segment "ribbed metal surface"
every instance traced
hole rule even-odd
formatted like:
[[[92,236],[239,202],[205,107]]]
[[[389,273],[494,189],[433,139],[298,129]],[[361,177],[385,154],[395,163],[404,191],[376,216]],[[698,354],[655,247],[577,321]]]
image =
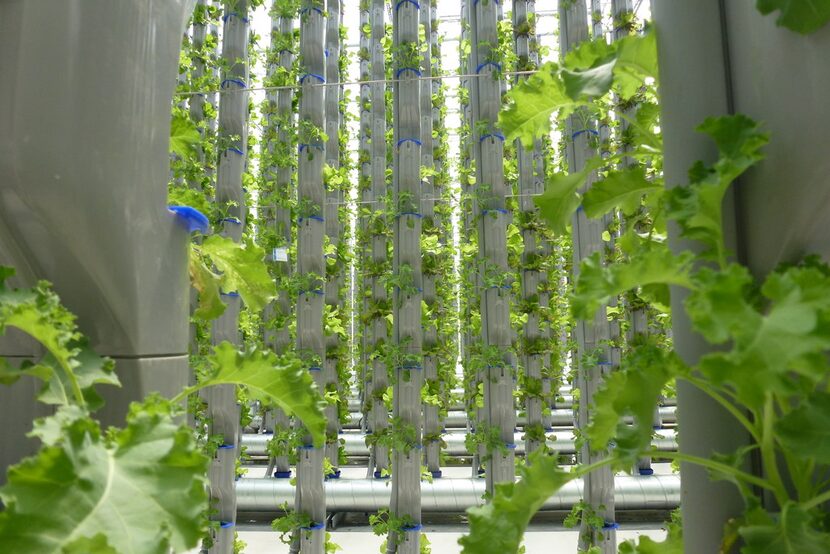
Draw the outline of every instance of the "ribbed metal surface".
[[[618,476],[615,481],[614,495],[616,507],[621,510],[641,510],[674,509],[680,504],[680,475],[653,475],[649,476]],[[358,511],[374,511],[389,506],[391,487],[389,480],[371,479],[343,479],[326,481],[325,485],[326,503],[329,512]],[[424,512],[462,512],[471,507],[483,505],[482,495],[486,492],[484,479],[453,479],[447,478],[421,483],[421,507]],[[243,512],[276,512],[287,501],[289,509],[293,508],[294,488],[288,479],[256,478],[243,478],[237,481],[236,490],[238,511]],[[583,498],[583,480],[574,480],[566,485],[544,503],[542,510],[568,510]]]

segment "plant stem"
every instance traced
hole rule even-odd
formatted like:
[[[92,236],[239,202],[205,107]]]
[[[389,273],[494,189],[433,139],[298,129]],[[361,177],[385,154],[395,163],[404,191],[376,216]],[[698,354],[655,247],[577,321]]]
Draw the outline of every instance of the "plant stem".
[[[695,386],[718,402],[722,406],[733,415],[737,421],[743,425],[752,436],[754,440],[760,444],[761,439],[755,426],[729,399],[725,397],[715,390],[707,383],[703,380],[689,375],[689,376],[680,377]]]
[[[774,397],[772,393],[767,393],[763,413],[762,441],[760,442],[763,467],[769,477],[770,482],[774,485],[773,491],[780,506],[783,506],[789,499],[778,469],[774,442],[773,427],[775,415]]]
[[[684,462],[690,463],[704,467],[710,470],[727,474],[735,478],[768,490],[775,491],[774,486],[764,479],[740,470],[732,466],[706,458],[696,456],[679,452],[673,452],[654,450],[650,450],[643,453],[643,456],[647,456],[655,458],[675,459]]]
[[[183,400],[191,394],[196,392],[201,389],[205,387],[205,385],[200,384],[196,384],[182,390],[182,391],[171,399],[171,403],[175,404]]]
[[[806,502],[802,503],[801,507],[806,510],[811,509],[824,503],[830,501],[830,489]]]

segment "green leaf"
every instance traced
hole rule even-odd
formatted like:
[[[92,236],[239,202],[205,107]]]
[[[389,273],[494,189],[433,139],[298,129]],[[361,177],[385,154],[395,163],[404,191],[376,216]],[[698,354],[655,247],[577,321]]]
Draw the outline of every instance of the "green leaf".
[[[565,69],[561,70],[561,77],[565,87],[565,91],[568,97],[573,100],[588,99],[601,96],[610,90],[613,81],[616,59],[601,65],[584,70],[577,71],[573,71]]]
[[[590,189],[584,195],[583,204],[586,214],[589,218],[598,218],[618,207],[626,215],[630,215],[636,212],[644,195],[663,191],[663,183],[647,180],[645,170],[642,166],[634,166],[623,170],[611,172],[604,178],[592,184]]]
[[[545,192],[533,198],[535,205],[539,208],[541,216],[548,224],[553,234],[565,234],[573,216],[580,204],[581,198],[577,191],[585,185],[590,174],[602,164],[599,156],[588,160],[582,170],[574,173],[557,173],[548,178]]]
[[[813,459],[819,463],[830,464],[830,393],[815,391],[797,408],[785,415],[775,423],[774,430],[778,441],[784,449],[793,455],[803,459]]]
[[[556,456],[550,456],[539,450],[529,456],[527,466],[519,468],[520,480],[516,482],[497,484],[492,500],[486,505],[467,509],[470,534],[460,538],[459,543],[463,547],[462,554],[509,554],[518,552],[524,532],[532,517],[541,507],[546,500],[569,481],[579,476],[575,473],[568,473],[559,469]]]
[[[805,35],[816,31],[824,26],[830,19],[830,1],[826,0],[757,0],[757,8],[762,14],[767,15],[774,11],[780,11],[775,24]]]
[[[751,408],[759,408],[763,403],[765,394],[770,391],[786,394],[797,392],[798,381],[795,375],[805,378],[810,389],[820,383],[828,369],[824,353],[830,346],[830,277],[825,269],[817,267],[791,267],[770,274],[760,291],[765,300],[753,295],[752,279],[745,267],[732,265],[724,273],[703,269],[696,275],[697,290],[686,300],[686,307],[694,327],[712,343],[733,342],[733,350],[709,354],[701,359],[699,369],[716,383],[731,383],[739,399]]]
[[[648,286],[653,300],[658,301],[666,310],[668,305],[668,285],[675,285],[692,288],[693,284],[690,273],[694,255],[688,251],[677,255],[672,253],[665,244],[657,243],[634,254],[629,261],[605,265],[602,261],[602,252],[597,252],[582,260],[571,300],[571,310],[575,317],[581,319],[592,319],[596,311],[611,298],[630,290]],[[657,285],[662,286],[663,290],[658,292]],[[656,292],[665,293],[658,296]]]
[[[201,142],[202,138],[196,125],[186,116],[175,114],[172,118],[171,122],[170,141],[170,151],[181,158],[188,158],[194,151],[194,147]]]
[[[271,351],[253,349],[242,353],[228,342],[224,342],[214,348],[214,354],[208,357],[213,371],[199,383],[198,388],[224,384],[233,384],[245,386],[248,390],[252,399],[262,401],[267,405],[277,405],[288,413],[296,415],[310,432],[316,445],[322,445],[325,440],[326,420],[324,414],[326,404],[317,389],[311,376],[300,359],[292,355],[279,356]]]
[[[208,321],[216,318],[222,315],[227,307],[222,301],[220,287],[223,277],[214,273],[206,264],[197,247],[191,242],[189,257],[189,272],[192,286],[198,293],[198,308],[193,312],[193,317]]]
[[[559,68],[554,62],[548,62],[526,80],[520,82],[507,94],[508,104],[499,114],[499,126],[504,132],[508,143],[518,138],[526,149],[532,148],[535,140],[551,133],[551,117],[556,110],[564,109],[568,110],[574,108],[575,102],[565,93],[565,86],[559,74]]]
[[[641,36],[628,36],[616,41],[617,47],[616,63],[614,69],[615,83],[623,98],[629,98],[635,95],[643,84],[645,79],[649,77],[658,79],[658,72],[656,35],[653,31],[649,30]]]
[[[202,255],[207,255],[221,273],[222,279],[222,287],[225,292],[238,292],[247,306],[254,311],[260,311],[272,300],[276,298],[276,284],[269,274],[264,262],[265,254],[264,250],[250,241],[238,244],[231,239],[215,235],[206,238],[199,248]]]
[[[174,408],[169,402],[153,396],[142,404],[132,406],[124,429],[102,434],[98,423],[87,417],[74,417],[60,423],[60,438],[42,449],[34,456],[9,469],[8,482],[0,491],[0,495],[7,507],[0,515],[0,541],[7,552],[36,552],[40,553],[95,552],[167,553],[170,549],[182,551],[195,547],[203,535],[202,515],[207,505],[205,474],[209,461],[195,446],[190,429],[174,422]]]
[[[658,542],[646,536],[640,536],[636,545],[632,539],[620,544],[619,550],[619,554],[684,554],[681,522],[672,521],[667,524],[667,535],[664,541]]]
[[[742,114],[708,119],[697,128],[714,139],[720,151],[720,157],[713,167],[706,167],[700,162],[690,170],[690,186],[672,188],[667,194],[667,206],[668,216],[678,222],[682,236],[702,243],[706,248],[702,255],[714,258],[725,266],[726,250],[723,240],[722,215],[723,198],[734,179],[763,158],[760,148],[768,142],[768,135],[760,131],[760,125]]]
[[[760,509],[753,510],[747,519],[747,524],[740,528],[739,532],[746,543],[742,550],[742,554],[825,554],[830,543],[830,534],[818,530],[820,522],[797,504],[790,502],[783,506],[776,522],[767,513]]]
[[[620,468],[632,467],[642,452],[650,447],[653,430],[654,412],[666,384],[684,371],[684,365],[674,353],[666,351],[656,338],[652,337],[637,345],[622,361],[619,370],[610,373],[595,396],[591,419],[586,432],[591,448],[596,451],[603,451],[613,439],[616,443],[613,453],[620,461]],[[629,414],[634,417],[633,425],[628,424],[622,419]]]
[[[61,305],[58,297],[49,287],[48,283],[42,282],[30,289],[9,289],[0,281],[0,334],[4,333],[7,327],[14,327],[40,342],[48,352],[37,362],[24,362],[16,369],[6,362],[0,363],[0,383],[11,384],[24,375],[34,376],[45,382],[38,399],[51,404],[66,404],[70,403],[87,404],[94,410],[103,403],[93,387],[98,384],[108,384],[116,386],[120,384],[113,370],[113,362],[100,357],[90,349],[76,327],[73,315]]]

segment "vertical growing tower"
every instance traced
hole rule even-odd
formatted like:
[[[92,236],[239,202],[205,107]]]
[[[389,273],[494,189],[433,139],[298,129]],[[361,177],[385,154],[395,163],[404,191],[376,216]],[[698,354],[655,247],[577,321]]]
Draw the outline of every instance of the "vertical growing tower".
[[[300,14],[300,57],[301,70],[299,81],[301,86],[299,108],[297,269],[301,282],[297,303],[297,350],[308,360],[309,368],[319,389],[324,390],[323,365],[326,351],[323,333],[325,266],[323,249],[325,228],[323,170],[325,155],[325,144],[322,139],[324,126],[325,67],[323,42],[325,25],[322,0],[304,0]],[[299,533],[300,553],[318,554],[322,552],[325,539],[325,494],[323,486],[323,467],[324,449],[311,444],[310,436],[306,435],[298,454],[295,511],[308,515],[314,523],[309,529],[301,529]]]
[[[393,418],[408,439],[405,447],[393,452],[391,514],[411,520],[413,526],[394,531],[389,541],[396,543],[400,554],[417,554],[420,550],[420,507],[421,441],[422,329],[421,324],[423,289],[420,242],[422,225],[420,168],[421,164],[420,93],[421,60],[419,35],[420,5],[416,0],[398,0],[393,4],[394,109],[394,148],[393,203],[394,207],[393,298],[393,361],[394,365]]]
[[[247,156],[248,70],[248,36],[249,28],[247,0],[229,0],[223,4],[222,77],[220,88],[222,92],[219,107],[219,143],[222,148],[219,152],[215,200],[223,215],[216,231],[236,242],[241,242],[245,223],[245,195],[241,184]],[[205,395],[208,405],[208,417],[212,425],[210,435],[222,435],[222,440],[209,471],[211,492],[220,526],[216,531],[211,552],[227,554],[233,551],[236,515],[236,497],[234,491],[235,470],[240,438],[240,414],[236,396],[236,386],[222,385],[207,390]],[[223,291],[223,299],[227,305],[225,312],[214,322],[212,333],[213,345],[225,341],[240,345],[239,322],[241,299],[237,291]]]
[[[576,358],[577,374],[576,384],[580,391],[580,396],[576,422],[578,428],[586,428],[589,421],[589,408],[593,403],[593,397],[601,385],[603,374],[611,369],[611,356],[609,346],[610,330],[604,305],[595,314],[593,321],[577,320],[576,327],[577,354]],[[591,546],[597,546],[605,554],[616,552],[616,540],[614,528],[614,475],[607,467],[585,475],[583,494],[587,507],[583,512],[580,530],[580,548],[586,550]],[[587,113],[577,112],[566,120],[566,158],[569,172],[573,173],[584,169],[587,160],[596,153],[595,139],[599,134]],[[587,218],[584,210],[578,210],[573,219],[573,266],[576,274],[581,260],[603,249],[602,233],[605,229],[605,221]],[[586,0],[575,0],[569,4],[560,4],[560,51],[563,56],[579,44],[589,39]],[[603,454],[593,450],[587,440],[579,453],[580,463],[589,464],[601,458]],[[598,529],[591,524],[587,515],[589,510],[598,515],[606,524]],[[582,190],[589,187],[589,182]]]
[[[473,209],[478,222],[478,235],[480,266],[482,350],[484,354],[481,379],[484,384],[484,410],[481,419],[487,433],[500,441],[498,447],[488,440],[487,465],[487,491],[492,494],[496,483],[514,480],[514,445],[515,411],[513,401],[513,360],[510,351],[512,340],[509,315],[510,301],[510,282],[507,255],[507,226],[510,216],[505,204],[507,189],[504,177],[504,137],[496,127],[501,101],[502,62],[498,58],[498,41],[497,28],[500,10],[497,0],[479,0],[468,6],[471,42],[470,65],[475,75],[470,84],[470,101],[472,109],[472,148],[476,166],[476,185]]]

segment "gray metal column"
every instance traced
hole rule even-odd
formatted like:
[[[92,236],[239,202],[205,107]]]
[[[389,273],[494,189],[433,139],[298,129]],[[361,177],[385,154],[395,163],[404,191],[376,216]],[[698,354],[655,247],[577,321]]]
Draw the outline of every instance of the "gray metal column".
[[[265,201],[261,210],[266,210],[265,223],[267,231],[261,233],[269,242],[268,258],[277,282],[283,284],[278,298],[266,308],[266,322],[280,321],[280,325],[266,324],[265,341],[275,352],[285,352],[292,347],[289,323],[294,313],[292,299],[287,291],[287,280],[292,274],[292,261],[289,255],[292,239],[292,224],[289,200],[292,196],[294,164],[293,150],[296,146],[295,135],[295,120],[293,108],[293,92],[290,88],[266,92],[267,112],[264,117],[262,145],[267,158],[262,169],[265,189],[259,197]],[[271,40],[266,62],[266,85],[271,86],[291,83],[275,82],[275,75],[291,74],[295,60],[294,47],[294,19],[297,15],[283,7],[275,0],[271,9]],[[279,408],[275,406],[267,410],[263,424],[263,431],[276,435],[290,430],[290,418]],[[287,454],[270,459],[268,473],[278,478],[287,478],[291,476],[289,458]]]
[[[604,306],[598,310],[592,321],[576,321],[577,357],[577,384],[581,393],[577,416],[578,428],[585,428],[589,421],[589,409],[593,402],[594,395],[601,385],[603,376],[611,367],[611,354],[607,344],[610,337],[610,331]],[[616,537],[614,527],[614,476],[610,469],[602,468],[585,476],[585,494],[586,510],[591,510],[604,520],[607,528],[595,529],[589,523],[587,517],[581,517],[580,538],[580,549],[585,550],[595,545],[605,554],[616,553]],[[597,153],[591,141],[599,135],[587,113],[578,113],[569,117],[566,124],[566,155],[569,171],[573,173],[582,169],[586,161]],[[602,234],[605,229],[605,221],[588,219],[583,210],[578,210],[573,219],[573,254],[574,274],[578,272],[580,261],[595,252],[603,250]],[[566,5],[560,5],[560,52],[562,56],[582,42],[589,39],[586,0],[576,0]],[[602,458],[604,453],[594,451],[587,440],[580,453],[580,463],[589,464]],[[596,363],[588,365],[584,363],[586,359],[595,359]]]
[[[429,390],[438,391],[440,387],[438,369],[440,345],[438,335],[438,300],[436,288],[437,273],[425,271],[423,275],[423,300],[428,310],[436,316],[424,320],[423,339],[424,356],[423,363],[423,376]],[[429,78],[420,82],[421,147],[421,167],[430,170],[434,170],[432,89],[434,83]],[[424,402],[424,462],[433,477],[441,477],[439,460],[440,438],[439,406],[433,403]],[[422,229],[425,238],[437,237],[440,231],[435,218],[435,197],[434,176],[430,174],[422,178],[422,203],[423,225]],[[431,0],[420,0],[420,21],[428,45],[423,50],[421,65],[422,74],[426,79],[432,76],[431,19],[432,4]]]
[[[526,452],[532,452],[544,443],[542,437],[545,429],[542,418],[544,397],[542,382],[543,371],[547,373],[550,362],[549,342],[550,338],[549,326],[540,324],[542,311],[538,310],[529,313],[522,337],[525,389],[539,390],[543,396],[527,395],[525,409],[527,415],[526,434]],[[536,230],[534,226],[521,229],[524,247],[522,258],[522,300],[529,305],[547,306],[549,302],[546,271],[538,267],[542,258],[549,254],[546,238]],[[518,139],[515,143],[519,184],[519,208],[525,214],[524,221],[535,220],[538,212],[532,197],[543,192],[543,167],[537,167],[537,163],[541,162],[541,141],[537,141],[533,149],[526,150]],[[532,49],[534,30],[532,26],[535,2],[531,0],[514,0],[512,13],[514,33],[514,48],[518,61],[518,70],[532,70],[538,66],[538,57]],[[537,265],[536,269],[527,269],[527,265]]]
[[[301,87],[299,109],[297,270],[304,284],[297,298],[297,349],[309,362],[309,368],[319,389],[324,390],[323,366],[326,352],[323,329],[324,293],[326,269],[323,250],[325,225],[323,167],[325,156],[325,145],[320,135],[324,130],[325,110],[324,100],[325,88],[324,32],[325,22],[322,0],[305,0],[300,11],[300,63],[303,71],[299,79]],[[324,449],[312,445],[307,433],[298,453],[296,499],[296,511],[309,515],[314,523],[312,528],[299,530],[300,553],[305,554],[322,554],[324,550],[326,509],[323,485],[323,467]]]
[[[830,216],[827,202],[829,169],[824,136],[829,123],[824,96],[830,82],[830,72],[824,59],[830,45],[830,33],[827,28],[805,37],[776,26],[773,16],[760,16],[753,1],[687,0],[678,2],[655,2],[652,7],[657,32],[661,88],[661,127],[663,131],[665,159],[664,170],[666,183],[684,183],[688,169],[696,160],[712,161],[716,153],[710,139],[693,130],[707,117],[739,112],[763,122],[772,139],[764,151],[766,158],[759,166],[741,177],[739,186],[728,193],[723,213],[726,244],[757,275],[765,274],[781,261],[793,262],[808,252],[830,256],[830,247],[823,224]],[[743,504],[733,484],[709,481],[706,471],[684,463],[681,467],[685,550],[692,553],[717,550],[725,521],[743,512]],[[732,451],[750,440],[731,416],[708,397],[682,381],[678,383],[678,417],[682,422],[681,452],[701,456]],[[692,364],[710,348],[693,333],[681,307],[685,295],[672,291],[674,347],[687,363]],[[670,241],[674,250],[693,248],[695,244],[680,240],[670,227]]]
[[[249,29],[247,0],[224,2],[222,53],[221,58],[223,66],[219,107],[219,143],[225,147],[219,152],[215,201],[225,215],[215,231],[237,242],[241,241],[246,218],[245,197],[242,187],[242,177],[247,159],[248,61],[248,35]],[[233,489],[240,436],[240,410],[236,396],[236,385],[221,385],[204,390],[204,397],[207,402],[207,416],[210,423],[210,435],[222,435],[222,444],[217,450],[209,470],[211,497],[216,512],[211,518],[221,522],[220,528],[212,530],[213,543],[208,552],[220,554],[230,554],[233,550],[236,515],[236,501]],[[211,340],[214,345],[226,341],[239,345],[241,341],[238,325],[241,299],[237,291],[223,291],[223,300],[227,305],[225,312],[214,321]]]
[[[372,85],[371,90],[371,189],[369,193],[371,216],[370,232],[371,236],[371,251],[369,268],[367,272],[371,297],[370,305],[372,313],[367,322],[368,346],[371,369],[371,414],[369,431],[378,434],[384,432],[389,423],[389,414],[383,398],[389,384],[388,372],[381,348],[388,339],[387,323],[384,316],[390,305],[383,277],[387,271],[388,257],[387,222],[383,203],[387,190],[387,151],[386,136],[387,130],[385,97],[386,89],[384,82],[386,75],[383,41],[385,33],[385,0],[372,0],[370,48]],[[373,473],[376,478],[386,477],[390,468],[388,448],[376,445],[372,448]]]
[[[504,176],[504,136],[496,127],[501,101],[501,60],[497,59],[499,6],[495,0],[481,0],[468,7],[471,46],[470,67],[475,75],[470,84],[470,95],[472,111],[472,148],[476,165],[476,178],[474,215],[478,223],[479,271],[481,288],[481,322],[482,348],[488,366],[481,369],[484,385],[484,423],[487,431],[497,432],[504,445],[486,452],[486,476],[488,493],[493,494],[495,483],[513,481],[515,472],[513,433],[515,426],[515,411],[513,401],[514,358],[511,352],[512,334],[509,313],[511,299],[510,274],[507,258],[507,225],[512,215],[506,209],[505,198],[508,192]]]
[[[340,40],[341,5],[340,0],[327,0],[326,11],[325,50],[325,72],[328,85],[325,90],[325,131],[328,138],[325,147],[326,166],[335,170],[340,168],[340,113],[339,104],[342,87],[332,85],[341,81],[339,63],[341,47]],[[343,300],[340,295],[340,290],[344,284],[343,265],[338,252],[344,227],[339,216],[339,211],[344,202],[344,197],[340,183],[333,188],[326,182],[325,204],[325,226],[330,252],[326,253],[326,272],[325,301],[328,309],[337,311],[342,319],[345,313]],[[326,337],[326,354],[323,369],[323,381],[327,391],[342,392],[339,381],[338,365],[347,363],[346,359],[341,359],[341,338],[336,332]],[[337,404],[328,403],[325,410],[327,421],[326,456],[332,466],[331,472],[325,478],[338,478],[340,474],[338,468],[338,441],[337,437],[340,427]]]
[[[393,294],[393,346],[398,354],[393,371],[393,415],[411,439],[406,447],[392,452],[392,487],[390,511],[394,516],[410,518],[412,526],[390,533],[388,549],[403,554],[419,554],[421,522],[420,491],[422,447],[421,388],[423,380],[422,339],[422,313],[423,285],[421,262],[422,203],[420,170],[421,162],[421,123],[420,90],[421,62],[419,33],[420,5],[416,0],[399,0],[393,4],[394,84],[394,141],[393,188],[394,222],[393,274],[398,278]]]

